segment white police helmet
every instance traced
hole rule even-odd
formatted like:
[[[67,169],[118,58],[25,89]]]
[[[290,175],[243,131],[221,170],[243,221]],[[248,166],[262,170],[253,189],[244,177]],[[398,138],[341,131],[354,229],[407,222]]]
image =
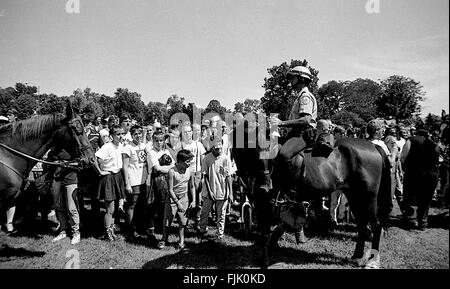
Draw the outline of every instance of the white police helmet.
[[[310,71],[307,67],[303,66],[297,66],[292,68],[291,68],[289,72],[288,71],[288,75],[294,75],[305,78],[310,80],[312,79],[312,75]]]

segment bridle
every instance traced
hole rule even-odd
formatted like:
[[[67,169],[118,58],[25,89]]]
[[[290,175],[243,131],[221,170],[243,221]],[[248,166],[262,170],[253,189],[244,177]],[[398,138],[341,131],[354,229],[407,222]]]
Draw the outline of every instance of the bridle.
[[[76,159],[72,161],[62,161],[64,160],[56,161],[47,161],[42,159],[36,158],[25,153],[10,147],[0,142],[0,146],[8,151],[20,156],[34,161],[43,163],[49,165],[57,166],[63,168],[68,168],[76,170],[81,170],[81,163],[80,159]],[[69,131],[70,131],[72,137],[76,140],[77,144],[77,150],[82,154],[89,149],[93,149],[91,145],[86,146],[81,143],[78,136],[83,133],[83,128],[78,119],[73,119],[68,122]],[[0,159],[0,163],[12,171],[19,176],[23,180],[27,179],[27,176],[23,176],[20,172],[7,163]],[[52,140],[54,136],[53,134]]]
[[[80,154],[83,155],[85,151],[90,150],[88,149],[92,150],[92,145],[89,143],[88,145],[84,145],[80,142],[79,137],[79,136],[83,134],[84,130],[80,120],[76,118],[69,120],[68,123],[68,127],[70,128],[70,132],[73,138],[76,140],[77,144],[77,149]]]

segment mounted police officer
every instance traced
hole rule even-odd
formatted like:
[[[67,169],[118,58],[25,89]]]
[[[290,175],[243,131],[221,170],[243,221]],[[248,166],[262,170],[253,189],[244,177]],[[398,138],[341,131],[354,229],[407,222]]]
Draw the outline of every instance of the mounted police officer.
[[[308,68],[304,66],[295,66],[287,73],[287,77],[292,87],[292,92],[295,99],[287,121],[282,121],[276,117],[271,117],[269,122],[273,125],[292,129],[287,136],[288,139],[281,148],[277,157],[275,175],[277,175],[275,182],[282,193],[282,196],[292,191],[295,195],[296,188],[294,184],[295,177],[294,170],[291,160],[295,155],[307,147],[311,146],[315,140],[315,127],[317,115],[317,102],[313,94],[309,91],[308,86],[311,82],[312,78],[312,74]],[[269,192],[273,189],[271,180],[268,159],[261,160],[261,171],[262,183],[259,187],[259,191],[255,196],[255,207],[258,207],[260,212],[266,212],[271,209]],[[270,226],[271,218],[270,214],[259,213],[257,214],[261,232],[264,237],[270,235]],[[297,243],[305,243],[306,241],[303,230],[303,225],[299,228],[296,228],[295,234]]]
[[[290,69],[287,75],[287,77],[292,87],[292,92],[295,98],[288,120],[282,121],[277,118],[272,118],[271,123],[282,127],[286,127],[292,129],[288,135],[288,139],[280,149],[279,158],[281,165],[277,168],[281,170],[278,175],[283,176],[283,181],[280,183],[282,192],[288,192],[296,189],[293,183],[294,177],[294,169],[291,160],[294,156],[306,147],[310,146],[314,143],[315,137],[315,130],[317,114],[317,101],[313,94],[309,91],[308,87],[312,79],[312,75],[309,69],[304,66],[297,66]]]

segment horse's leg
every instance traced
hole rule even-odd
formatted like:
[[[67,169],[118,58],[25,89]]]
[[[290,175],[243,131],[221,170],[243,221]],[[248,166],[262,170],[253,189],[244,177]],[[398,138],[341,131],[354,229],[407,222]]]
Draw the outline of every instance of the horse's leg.
[[[372,243],[370,255],[364,268],[369,268],[378,269],[380,265],[379,254],[379,249],[381,237],[382,229],[382,225],[379,221],[377,217],[377,204],[376,199],[371,200],[369,208],[369,216],[370,224],[372,231]]]
[[[367,228],[368,222],[367,217],[363,210],[364,204],[363,199],[359,196],[355,196],[361,191],[353,190],[349,190],[345,192],[345,193],[353,213],[357,227],[357,231],[358,231],[356,244],[353,256],[350,259],[356,262],[358,266],[361,266],[363,262],[365,242],[367,233]]]
[[[270,234],[270,230],[272,214],[272,205],[270,202],[270,197],[269,192],[263,189],[257,189],[255,193],[254,199],[255,205],[255,211],[257,219],[257,223],[258,229],[262,237],[267,239]]]
[[[270,260],[272,256],[273,251],[282,235],[284,234],[286,230],[286,226],[284,223],[280,223],[274,230],[270,235],[267,242],[264,243],[263,252],[263,267],[266,268],[270,265]]]
[[[268,250],[269,256],[269,258],[273,250],[277,245],[279,240],[285,232],[286,231],[286,227],[284,223],[280,223],[274,230],[271,234],[269,240],[269,252]]]

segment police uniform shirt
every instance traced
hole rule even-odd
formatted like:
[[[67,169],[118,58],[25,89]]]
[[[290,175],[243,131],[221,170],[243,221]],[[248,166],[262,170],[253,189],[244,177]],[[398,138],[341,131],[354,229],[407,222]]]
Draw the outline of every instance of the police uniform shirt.
[[[317,117],[317,102],[313,94],[309,91],[307,87],[304,87],[297,95],[292,108],[291,112],[289,116],[289,120],[299,119],[301,114],[307,114],[311,115],[312,122],[315,122]]]

